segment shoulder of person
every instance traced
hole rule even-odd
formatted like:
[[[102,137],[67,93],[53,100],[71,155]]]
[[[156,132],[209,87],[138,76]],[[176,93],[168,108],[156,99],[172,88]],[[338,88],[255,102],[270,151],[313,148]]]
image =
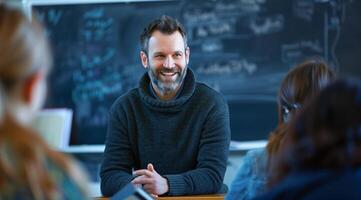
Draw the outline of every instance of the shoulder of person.
[[[87,199],[86,197],[89,193],[89,191],[86,184],[89,182],[88,175],[84,171],[84,170],[78,162],[70,157],[65,157],[68,166],[60,166],[55,160],[48,158],[46,163],[47,171],[53,178],[56,182],[58,188],[61,189],[62,195],[64,199]]]
[[[140,98],[139,93],[138,94],[137,88],[133,88],[135,89],[132,89],[118,97],[114,102],[111,107],[111,110],[117,110],[123,107],[128,107],[128,106],[130,102],[134,102],[133,100],[137,98],[141,99]]]
[[[255,148],[257,149],[252,149],[247,152],[246,156],[257,157],[257,158],[266,157],[267,155],[267,153],[266,148]]]
[[[195,92],[203,98],[212,99],[223,102],[226,102],[223,95],[219,92],[212,88],[206,84],[201,82],[196,82],[196,90]]]
[[[266,149],[267,148],[256,148],[258,149],[253,149],[248,151],[244,158],[244,161],[250,163],[257,171],[260,170],[265,170],[262,168],[265,168],[267,164],[268,155]]]

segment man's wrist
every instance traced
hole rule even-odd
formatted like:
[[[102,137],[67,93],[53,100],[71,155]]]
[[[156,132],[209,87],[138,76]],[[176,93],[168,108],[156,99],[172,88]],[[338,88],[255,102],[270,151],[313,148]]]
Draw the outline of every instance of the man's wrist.
[[[167,195],[168,194],[170,189],[169,184],[168,178],[167,177],[163,177],[164,181],[164,185],[165,191],[162,195]]]

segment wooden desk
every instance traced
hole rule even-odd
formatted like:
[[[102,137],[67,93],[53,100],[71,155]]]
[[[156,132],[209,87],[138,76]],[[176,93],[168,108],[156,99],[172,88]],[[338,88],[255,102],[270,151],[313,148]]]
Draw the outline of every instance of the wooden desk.
[[[202,195],[186,196],[181,196],[165,197],[160,197],[156,199],[158,200],[189,200],[193,199],[200,200],[224,200],[224,195],[219,195],[213,194],[215,195]]]
[[[158,197],[157,200],[192,200],[190,199],[199,200],[224,200],[224,195],[214,194],[212,195],[203,195],[185,196],[176,196],[162,197]],[[109,198],[96,198],[96,200],[109,200]]]

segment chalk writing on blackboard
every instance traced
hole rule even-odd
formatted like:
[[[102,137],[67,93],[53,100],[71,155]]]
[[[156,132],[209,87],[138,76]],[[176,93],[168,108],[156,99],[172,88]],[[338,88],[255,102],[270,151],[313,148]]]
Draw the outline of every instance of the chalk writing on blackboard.
[[[187,30],[188,44],[191,50],[189,67],[195,72],[197,80],[204,82],[223,94],[230,103],[232,136],[240,140],[266,139],[268,132],[274,127],[275,121],[260,122],[265,129],[248,128],[237,122],[247,121],[247,117],[255,113],[261,113],[269,118],[276,117],[275,109],[263,106],[275,106],[277,92],[280,82],[288,70],[296,63],[308,57],[321,56],[333,66],[337,67],[342,73],[360,77],[361,49],[360,44],[361,32],[360,17],[361,1],[343,0],[219,0],[215,1],[193,0],[181,0],[177,1],[137,1],[133,2],[64,4],[35,5],[34,9],[40,20],[44,22],[54,50],[54,66],[50,81],[50,95],[48,101],[49,107],[68,107],[74,110],[76,138],[75,144],[103,144],[105,137],[107,112],[116,98],[137,86],[140,77],[145,72],[139,60],[139,35],[146,24],[164,14],[170,15],[180,20]],[[252,102],[257,100],[257,105]]]

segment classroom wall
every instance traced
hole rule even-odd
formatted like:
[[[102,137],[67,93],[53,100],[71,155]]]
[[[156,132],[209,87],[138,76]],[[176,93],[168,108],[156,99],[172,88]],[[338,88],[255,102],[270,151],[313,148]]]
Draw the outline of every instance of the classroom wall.
[[[34,12],[45,25],[53,47],[55,64],[50,77],[49,93],[47,104],[49,108],[67,107],[73,110],[74,118],[71,136],[71,145],[104,145],[106,129],[106,116],[111,105],[118,96],[137,86],[140,77],[145,71],[140,62],[139,55],[139,34],[150,21],[164,14],[177,18],[186,28],[188,35],[188,44],[191,50],[189,67],[193,70],[197,80],[205,83],[223,94],[229,106],[231,124],[232,140],[239,141],[265,140],[269,133],[277,124],[276,96],[280,82],[289,69],[307,57],[321,56],[343,75],[354,76],[361,76],[361,46],[356,44],[361,43],[361,33],[360,18],[361,1],[337,0],[318,1],[302,0],[285,1],[281,0],[243,1],[220,0],[216,1],[192,0],[164,1],[135,1],[111,3],[82,0],[87,3],[80,3],[56,5],[47,3],[34,5]]]
[[[89,184],[90,189],[91,187],[91,195],[95,197],[96,196],[101,196],[99,183],[98,180],[98,175],[99,165],[100,161],[102,158],[101,154],[97,153],[97,154],[92,153],[86,154],[87,153],[83,153],[79,154],[73,154],[74,157],[80,161],[84,165],[84,169],[89,172],[90,176],[93,181]],[[230,153],[227,170],[226,173],[224,183],[230,186],[231,183],[242,161],[242,158],[245,152],[246,151],[234,151]],[[8,3],[17,8],[22,9],[22,1],[20,0],[8,0]]]
[[[312,51],[319,51],[326,55],[323,51],[320,51],[318,47],[317,42],[313,43],[313,40],[307,41],[300,40],[294,41],[290,38],[280,38],[283,40],[289,39],[291,41],[289,43],[284,45],[283,48],[287,50],[284,56],[287,63],[282,63],[284,64],[282,69],[278,71],[274,68],[273,72],[278,72],[276,78],[268,81],[276,81],[272,82],[272,86],[268,91],[266,88],[266,94],[272,94],[275,99],[276,94],[275,91],[277,90],[278,84],[283,74],[290,68],[292,63],[295,62],[297,56],[308,53],[312,54]],[[225,182],[229,187],[239,167],[242,162],[242,158],[245,152],[246,151],[234,151],[230,153],[225,179],[224,183]],[[247,104],[243,104],[233,98],[235,95],[232,96],[232,87],[227,88],[227,85],[223,86],[221,85],[213,84],[217,89],[224,88],[225,94],[228,94],[228,99],[231,103],[230,106],[234,107],[232,115],[235,116],[236,122],[239,121],[243,122],[248,119],[255,121],[255,120],[249,118],[249,115],[244,118],[238,116],[248,108]],[[82,160],[88,170],[92,174],[93,180],[97,181],[98,165],[101,159],[101,156],[96,156],[83,154],[75,156],[80,160]],[[344,68],[338,69],[342,72],[352,74],[359,76],[359,71],[361,68],[354,67],[352,63],[350,64],[349,60],[351,61],[355,59],[351,54],[344,53],[341,54],[346,62],[345,63]],[[269,108],[275,106],[275,102],[273,98],[273,101],[267,101],[270,105],[266,107],[261,107],[260,111],[261,110],[270,109],[269,112],[275,112]],[[21,0],[8,0],[13,5],[21,8]],[[250,88],[244,82],[239,84],[228,84],[234,86],[232,85],[242,86],[244,90],[242,91],[246,91]],[[245,133],[241,132],[234,135],[233,137],[241,140]],[[347,42],[341,47],[345,49],[349,48],[352,49],[356,49],[355,52],[358,52],[358,48],[352,48]],[[201,68],[201,67],[197,70],[204,73],[210,73],[213,71],[207,71],[205,67]],[[253,84],[253,86],[257,92],[257,89],[262,90],[262,87]],[[202,48],[200,43],[195,44],[195,49]],[[202,47],[209,51],[212,47],[208,46]],[[268,131],[263,131],[263,139],[268,133]],[[211,78],[205,76],[204,80],[211,80]],[[253,65],[247,65],[251,71]],[[309,17],[306,13],[303,17],[307,18]],[[277,18],[271,18],[271,22],[273,20],[277,20]],[[215,48],[217,48],[217,43],[214,43],[216,46],[212,46]],[[265,76],[258,79],[262,81]],[[190,21],[189,26],[194,26]],[[334,37],[333,32],[329,37]],[[341,37],[347,37],[347,33],[346,36],[341,34]],[[199,54],[198,60],[202,61]],[[329,58],[332,61],[331,53]],[[338,23],[335,18],[334,23]],[[203,42],[208,40],[203,38]],[[243,67],[244,62],[240,62]],[[249,133],[251,138],[253,133]],[[265,47],[265,45],[260,45],[261,47]],[[268,38],[264,38],[263,42]],[[354,42],[354,44],[358,44],[358,42]],[[249,125],[249,123],[245,123],[243,124]],[[352,62],[355,63],[361,63],[359,62]],[[300,16],[302,13],[300,10]],[[352,27],[352,23],[351,25],[348,27]],[[356,31],[355,34],[359,34]],[[244,48],[250,48],[249,46]],[[263,66],[259,66],[260,69]],[[293,32],[292,34],[297,34]],[[330,43],[331,48],[332,43]],[[356,58],[359,59],[360,57]]]

